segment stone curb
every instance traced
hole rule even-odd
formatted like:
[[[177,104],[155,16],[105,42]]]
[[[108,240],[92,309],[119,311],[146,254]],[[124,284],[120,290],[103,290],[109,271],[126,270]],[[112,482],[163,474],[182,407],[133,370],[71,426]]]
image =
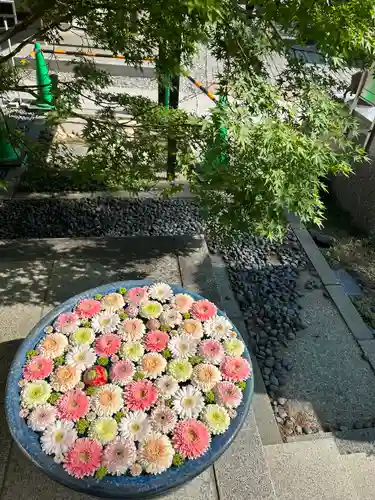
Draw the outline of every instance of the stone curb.
[[[325,286],[329,295],[344,321],[361,349],[365,358],[370,364],[375,372],[375,340],[371,331],[364,322],[362,318],[348,296],[345,293],[343,286],[342,286],[308,231],[298,218],[288,213],[288,219],[292,228],[300,243],[314,267],[319,277]]]
[[[264,383],[258,363],[255,356],[250,351],[253,366],[254,382],[254,392],[252,406],[256,422],[263,446],[283,443]],[[221,302],[223,309],[231,320],[236,326],[247,343],[249,339],[243,317],[233,293],[230,283],[225,263],[221,257],[217,254],[213,255],[209,254],[211,259],[211,263]]]

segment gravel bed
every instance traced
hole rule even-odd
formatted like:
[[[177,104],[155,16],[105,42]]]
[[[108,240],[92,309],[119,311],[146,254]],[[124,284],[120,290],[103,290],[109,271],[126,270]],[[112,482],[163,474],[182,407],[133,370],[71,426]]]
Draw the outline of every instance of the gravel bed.
[[[283,243],[272,243],[258,237],[247,236],[230,246],[223,246],[207,237],[210,252],[220,252],[227,265],[230,280],[246,322],[250,337],[251,347],[257,358],[280,426],[286,426],[284,432],[289,435],[298,431],[287,413],[283,388],[288,373],[293,367],[284,360],[283,352],[296,337],[296,333],[305,327],[300,317],[298,299],[301,294],[297,289],[297,280],[300,270],[306,267],[306,258],[293,233],[288,233]],[[201,234],[206,231],[199,217],[199,211],[192,200],[135,200],[98,198],[74,200],[48,199],[42,200],[5,200],[0,203],[0,238],[6,239],[15,238],[80,237]]]

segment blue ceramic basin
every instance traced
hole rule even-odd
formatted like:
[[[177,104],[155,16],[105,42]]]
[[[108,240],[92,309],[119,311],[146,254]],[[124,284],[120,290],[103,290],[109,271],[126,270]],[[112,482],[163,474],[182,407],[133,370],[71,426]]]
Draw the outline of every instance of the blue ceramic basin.
[[[180,468],[173,467],[158,475],[146,475],[137,477],[125,476],[108,476],[99,481],[93,478],[85,479],[77,479],[71,476],[59,465],[54,462],[52,457],[45,454],[41,449],[37,433],[33,432],[19,415],[20,410],[18,381],[22,376],[22,368],[25,362],[27,351],[34,348],[44,334],[44,328],[52,323],[57,316],[63,312],[70,311],[80,299],[92,297],[96,294],[105,294],[113,292],[122,287],[129,289],[138,286],[144,286],[153,283],[147,279],[143,281],[129,281],[112,283],[95,288],[73,297],[54,309],[39,322],[22,343],[14,359],[8,376],[6,392],[6,413],[9,427],[13,438],[25,455],[38,467],[54,480],[71,489],[90,495],[108,498],[128,499],[149,498],[165,494],[191,480],[200,474],[217,460],[232,442],[243,424],[249,409],[254,386],[253,377],[248,380],[242,403],[237,410],[237,416],[231,422],[230,428],[223,434],[213,438],[208,452],[198,459],[186,461]],[[177,286],[171,285],[175,293],[188,293],[198,300],[202,296]],[[242,355],[251,363],[247,348]],[[220,310],[218,315],[225,315]]]

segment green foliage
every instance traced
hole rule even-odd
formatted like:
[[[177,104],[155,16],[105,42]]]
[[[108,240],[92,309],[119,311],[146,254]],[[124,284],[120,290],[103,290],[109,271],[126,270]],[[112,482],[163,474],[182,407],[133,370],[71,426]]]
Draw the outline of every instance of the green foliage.
[[[189,358],[189,362],[194,366],[202,362],[202,358],[200,356],[196,355],[194,356],[193,356]]]
[[[21,184],[25,190],[39,190],[47,185],[50,190],[108,190],[125,189],[133,193],[154,187],[165,175],[168,138],[177,142],[176,175],[186,177],[212,229],[224,237],[248,230],[272,238],[282,238],[286,224],[285,211],[296,213],[304,222],[320,224],[325,214],[321,195],[331,174],[351,174],[351,164],[365,160],[365,152],[356,145],[357,124],[334,95],[333,89],[342,86],[335,71],[345,65],[365,67],[374,59],[375,41],[375,9],[373,0],[329,1],[325,0],[247,1],[244,6],[233,0],[154,0],[109,0],[103,4],[97,0],[67,0],[64,4],[42,0],[24,0],[32,13],[22,26],[29,29],[40,17],[43,21],[43,31],[48,40],[58,41],[57,24],[74,19],[74,23],[86,26],[88,35],[96,45],[124,55],[126,64],[140,66],[144,58],[153,58],[160,80],[167,74],[181,74],[188,67],[200,44],[206,44],[221,61],[223,69],[217,80],[221,95],[228,96],[228,105],[219,104],[207,116],[199,118],[182,110],[166,109],[143,97],[108,92],[111,77],[85,58],[77,59],[73,74],[59,84],[56,109],[47,115],[49,123],[54,127],[63,118],[73,116],[85,119],[83,139],[88,148],[87,155],[74,156],[64,144],[29,143],[18,130],[11,130],[12,143],[26,148],[34,159]],[[11,68],[3,55],[0,59],[0,94],[19,86],[28,66]],[[302,45],[313,40],[322,56],[316,64],[306,64],[291,47],[296,44]],[[93,101],[100,109],[95,115],[85,116],[80,113],[80,96]],[[274,57],[282,58],[284,69],[277,78],[273,77],[269,61]],[[178,183],[170,182],[161,194],[166,197],[180,190]],[[5,44],[8,34],[3,34],[0,38]]]
[[[126,415],[125,412],[121,411],[120,411],[116,412],[116,413],[114,417],[117,423],[120,423],[121,419]]]
[[[244,391],[246,387],[246,382],[242,381],[240,381],[236,383],[237,387],[240,389],[242,390],[240,391]]]
[[[120,288],[119,290],[118,288],[118,293],[119,293],[123,295],[125,295],[127,293],[127,289],[125,288]]]
[[[215,395],[213,391],[207,391],[209,392],[205,393],[205,400],[207,404],[211,404],[215,403]]]
[[[175,467],[179,467],[183,465],[185,461],[184,457],[180,454],[179,453],[175,453],[174,457],[173,455],[173,459],[172,463]]]
[[[109,358],[107,357],[99,357],[97,361],[99,365],[103,366],[107,366],[109,362]]]
[[[101,466],[96,472],[95,475],[95,479],[100,480],[101,480],[106,476],[107,472],[107,468],[105,466]]]
[[[54,359],[54,366],[55,368],[62,365],[62,363],[63,365],[65,360],[64,356],[59,356]]]
[[[145,378],[145,375],[141,372],[136,372],[134,375],[134,380],[140,380]]]
[[[89,386],[85,388],[85,392],[87,396],[94,396],[96,394],[97,390],[97,388],[93,386]]]
[[[62,394],[58,392],[52,392],[48,400],[48,403],[52,404],[50,405],[55,405],[58,400]]]
[[[26,352],[26,356],[27,360],[29,360],[38,355],[38,352],[36,350],[32,349],[33,350],[30,350]]]
[[[162,352],[163,357],[168,360],[172,358],[172,355],[169,349],[165,348]]]
[[[89,423],[86,419],[82,418],[76,422],[76,429],[78,434],[80,435],[84,435],[88,429],[89,425]]]
[[[93,297],[97,300],[101,300],[103,296],[101,294],[97,294]]]

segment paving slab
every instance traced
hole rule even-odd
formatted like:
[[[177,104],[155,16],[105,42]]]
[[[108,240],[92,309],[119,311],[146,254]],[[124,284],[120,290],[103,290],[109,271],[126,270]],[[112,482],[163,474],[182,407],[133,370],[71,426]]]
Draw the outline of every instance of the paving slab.
[[[363,359],[359,346],[331,301],[323,297],[322,290],[307,291],[301,301],[302,306],[301,315],[308,327],[300,332],[295,340],[290,343],[284,354],[286,360],[292,364],[293,368],[287,375],[285,389],[285,396],[292,402],[305,403],[312,407],[320,422],[332,425],[344,425],[350,428],[359,420],[372,420],[375,416],[374,402],[375,398],[375,375],[368,362]]]
[[[220,498],[227,500],[276,500],[268,466],[264,455],[264,451],[252,410],[250,410],[248,417],[239,433],[233,443],[214,465]]]
[[[361,348],[364,354],[367,358],[373,369],[375,372],[375,339],[371,339],[373,340],[363,340],[358,341]]]
[[[219,500],[215,479],[213,467],[211,467],[196,478],[177,490],[165,496],[158,497],[161,499],[170,500]]]
[[[269,465],[272,479],[278,500],[359,500],[350,479],[346,474],[333,439],[319,439],[315,441],[286,443],[288,444],[265,446],[265,455]]]
[[[375,428],[364,428],[362,429],[351,429],[339,431],[335,432],[335,436],[336,444],[338,449],[341,454],[349,454],[364,453],[368,454],[375,455]]]
[[[181,283],[180,273],[178,263],[177,256],[172,254],[152,259],[132,259],[131,261],[123,260],[98,262],[92,261],[88,262],[84,260],[61,260],[54,263],[51,281],[46,301],[49,306],[56,305],[74,295],[99,285],[122,280],[149,279],[177,284]]]
[[[341,460],[344,466],[346,473],[351,479],[359,499],[360,500],[374,500],[375,484],[375,477],[374,473],[375,467],[375,457],[370,457],[361,453],[356,454],[342,456]]]

